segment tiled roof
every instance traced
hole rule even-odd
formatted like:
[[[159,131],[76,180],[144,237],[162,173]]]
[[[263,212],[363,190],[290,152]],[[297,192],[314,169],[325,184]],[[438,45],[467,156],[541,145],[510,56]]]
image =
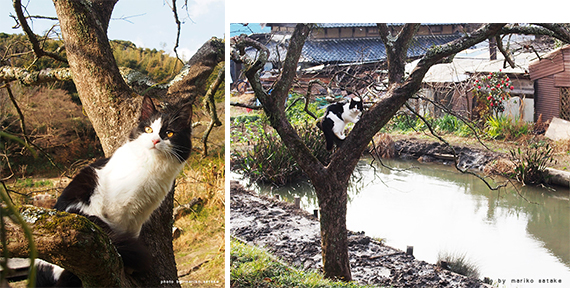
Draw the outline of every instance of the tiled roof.
[[[300,62],[316,65],[321,64],[364,63],[384,60],[386,56],[384,45],[380,38],[371,37],[369,38],[351,38],[329,39],[308,39],[304,45]],[[415,57],[423,55],[431,46],[445,44],[461,37],[461,34],[453,34],[451,35],[429,35],[415,36],[408,52],[408,57]],[[279,36],[268,34],[253,34],[253,38],[265,44],[270,52],[270,56],[269,61],[275,61],[277,57],[277,43],[280,43],[279,48],[279,55],[282,61],[285,57],[290,35],[283,35]],[[250,57],[255,57],[256,53],[255,49],[248,49],[247,52]]]
[[[375,62],[385,59],[386,55],[384,45],[380,38],[348,38],[344,39],[307,40],[303,49],[303,61],[314,64],[329,64],[333,63],[338,64],[344,63],[367,62]],[[440,35],[416,36],[413,41],[408,52],[408,57],[415,57],[423,55],[430,47],[447,43],[459,38],[461,34],[455,34],[451,35]]]

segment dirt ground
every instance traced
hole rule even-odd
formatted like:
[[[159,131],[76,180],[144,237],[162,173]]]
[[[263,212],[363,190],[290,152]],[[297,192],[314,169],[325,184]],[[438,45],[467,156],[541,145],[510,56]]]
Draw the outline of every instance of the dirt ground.
[[[232,181],[230,189],[231,200],[230,211],[231,235],[248,243],[263,247],[290,264],[301,269],[322,270],[322,262],[320,242],[320,225],[318,219],[304,211],[288,203],[265,197],[256,196],[253,192],[247,191],[238,182]],[[349,232],[349,251],[352,275],[354,280],[364,284],[392,287],[486,287],[483,283],[476,279],[470,278],[442,269],[435,265],[420,261],[400,250],[387,246],[367,236],[362,232]]]

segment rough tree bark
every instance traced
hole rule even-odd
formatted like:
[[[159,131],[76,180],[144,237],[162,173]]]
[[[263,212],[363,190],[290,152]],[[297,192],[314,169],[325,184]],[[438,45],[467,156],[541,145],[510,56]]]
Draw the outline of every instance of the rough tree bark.
[[[277,132],[298,164],[311,180],[316,192],[321,210],[321,235],[324,271],[325,277],[351,280],[348,252],[346,221],[347,188],[350,177],[361,155],[374,136],[410,98],[420,89],[422,81],[429,68],[446,58],[498,34],[509,33],[524,33],[546,35],[559,34],[558,39],[565,39],[566,43],[568,32],[562,33],[556,30],[564,30],[558,25],[550,29],[548,25],[526,29],[515,26],[506,27],[505,24],[487,24],[475,31],[445,45],[432,47],[423,57],[408,77],[404,78],[404,68],[407,58],[407,51],[419,24],[407,24],[394,36],[385,24],[378,24],[379,30],[388,52],[388,72],[390,85],[386,94],[365,113],[347,136],[342,146],[336,150],[328,166],[324,166],[310,152],[286,118],[284,112],[287,94],[292,85],[301,51],[310,30],[310,25],[298,24],[290,39],[290,43],[281,74],[273,86],[274,88],[270,96],[262,87],[259,78],[259,73],[269,56],[269,51],[261,44],[244,36],[232,37],[232,59],[244,64],[245,73],[272,126]],[[248,46],[258,50],[257,59],[249,59],[244,52]]]
[[[142,98],[125,83],[114,60],[107,36],[107,30],[112,10],[117,0],[78,1],[74,0],[53,0],[60,23],[71,73],[65,69],[65,77],[72,76],[84,108],[99,138],[106,156],[110,156],[123,143],[138,117]],[[178,287],[176,266],[172,246],[172,215],[174,190],[172,190],[142,229],[140,237],[150,250],[154,265],[148,273],[128,275],[123,272],[121,259],[103,233],[83,217],[47,209],[33,210],[46,217],[39,217],[33,221],[35,240],[38,244],[38,257],[59,265],[75,273],[83,282],[84,286],[109,287]],[[189,62],[171,85],[160,88],[163,100],[167,98],[171,102],[194,102],[196,97],[203,94],[206,88],[206,80],[219,62],[223,61],[224,48],[223,41],[213,38],[207,42]],[[14,240],[13,244],[26,242],[17,229],[12,229],[8,237]],[[26,250],[13,246],[12,256],[26,257]],[[56,78],[39,73],[39,77],[51,82]],[[94,265],[86,265],[88,260],[93,261]],[[38,80],[38,77],[32,77],[30,81]],[[14,76],[12,80],[21,78]]]

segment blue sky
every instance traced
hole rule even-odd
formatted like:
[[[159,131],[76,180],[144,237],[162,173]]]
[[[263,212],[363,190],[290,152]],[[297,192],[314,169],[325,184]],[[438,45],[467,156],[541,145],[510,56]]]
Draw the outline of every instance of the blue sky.
[[[175,45],[176,35],[176,26],[172,11],[168,5],[172,1],[156,0],[120,0],[115,6],[108,32],[109,39],[116,39],[132,41],[139,47],[154,48],[170,53]],[[213,36],[223,39],[225,31],[225,6],[224,0],[188,0],[188,11],[180,6],[178,10],[179,19],[183,22],[180,39],[179,54],[183,54],[187,60],[202,44]],[[15,22],[9,15],[15,15],[11,1],[0,0],[0,32],[15,34],[23,33],[22,29],[11,29]],[[29,1],[28,10],[30,15],[56,16],[52,1],[43,0],[39,1]],[[33,27],[35,33],[41,35],[55,23],[55,21],[45,20],[34,20]],[[24,0],[22,4],[26,5],[28,1]],[[180,4],[184,4],[184,0],[179,0]],[[119,20],[127,16],[126,20]]]
[[[237,36],[243,34],[250,35],[248,34],[257,33],[267,33],[271,31],[270,27],[263,26],[258,23],[230,23],[230,28],[229,26],[230,32],[230,37]]]

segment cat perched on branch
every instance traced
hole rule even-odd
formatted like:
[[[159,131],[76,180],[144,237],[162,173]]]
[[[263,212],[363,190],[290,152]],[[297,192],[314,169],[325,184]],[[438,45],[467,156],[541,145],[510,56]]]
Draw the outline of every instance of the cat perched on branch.
[[[326,147],[330,152],[334,145],[340,146],[345,138],[344,132],[345,126],[349,123],[357,123],[363,110],[363,105],[362,100],[358,97],[349,99],[351,100],[347,103],[341,102],[335,103],[328,106],[322,119],[318,122],[318,126],[324,133],[327,145]]]
[[[156,110],[151,99],[146,96],[143,101],[141,113],[138,124],[131,132],[128,141],[115,151],[111,157],[99,160],[81,170],[64,190],[55,205],[54,209],[85,216],[107,233],[122,259],[127,273],[144,273],[150,267],[150,258],[143,243],[139,241],[142,225],[149,220],[151,213],[158,208],[173,186],[175,178],[179,174],[190,154],[191,148],[191,120],[192,108],[190,104],[172,106],[162,113]],[[41,260],[37,264],[39,269],[37,287],[55,286],[60,287],[80,286],[82,281],[69,271]]]

